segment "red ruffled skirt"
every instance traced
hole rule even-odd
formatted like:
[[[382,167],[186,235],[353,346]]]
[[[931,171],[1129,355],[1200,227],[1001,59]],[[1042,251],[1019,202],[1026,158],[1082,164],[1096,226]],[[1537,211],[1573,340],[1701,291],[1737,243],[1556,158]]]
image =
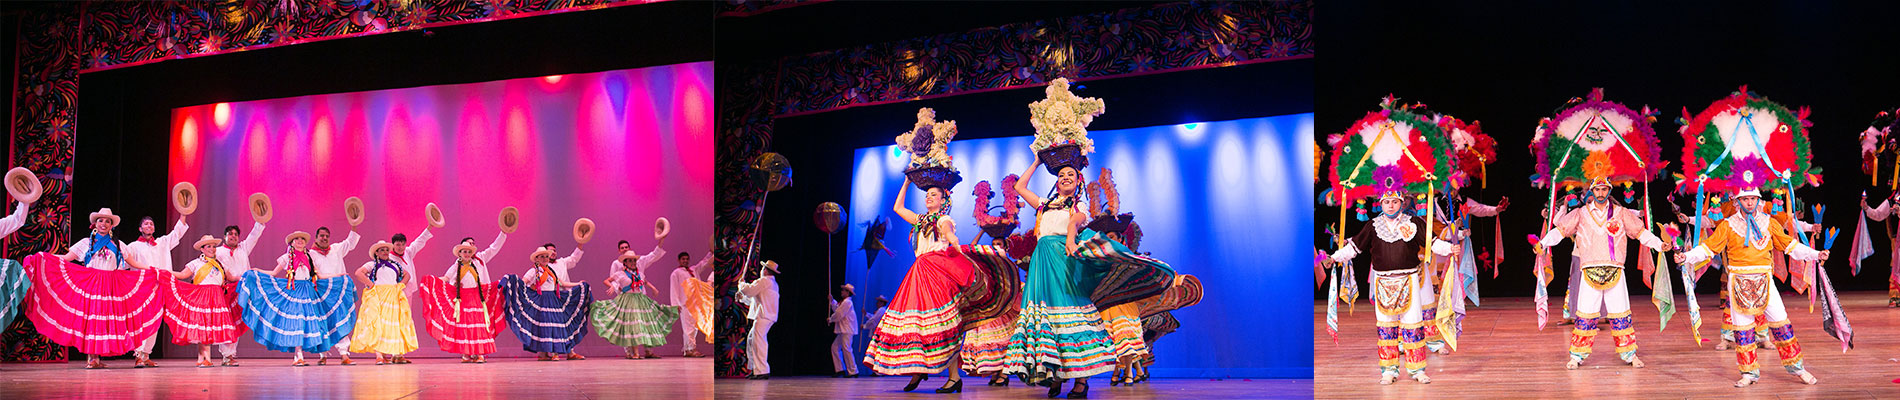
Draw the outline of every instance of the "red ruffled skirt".
[[[165,321],[173,334],[171,342],[177,345],[230,343],[236,341],[245,332],[246,327],[242,320],[242,310],[238,301],[238,282],[231,282],[220,285],[203,285],[186,283],[175,279],[165,279],[163,287],[168,300]]]
[[[97,355],[118,355],[134,350],[147,338],[157,333],[168,297],[160,296],[162,282],[171,277],[162,277],[157,270],[98,270],[67,262],[52,254],[43,252],[30,255],[25,259],[26,271],[33,284],[26,311],[38,332],[57,344],[78,348],[83,353]]]
[[[467,355],[483,355],[496,352],[495,337],[506,328],[506,313],[503,307],[503,293],[497,283],[482,284],[479,288],[458,288],[438,277],[427,276],[419,278],[420,298],[424,301],[429,334],[436,339],[440,348],[448,352]]]

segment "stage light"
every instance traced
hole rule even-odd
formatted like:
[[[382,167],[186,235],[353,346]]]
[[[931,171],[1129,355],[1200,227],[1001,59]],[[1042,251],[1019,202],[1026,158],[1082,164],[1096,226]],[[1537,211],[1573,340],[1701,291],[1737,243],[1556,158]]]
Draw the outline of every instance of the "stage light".
[[[214,122],[220,130],[228,126],[230,116],[230,105],[227,103],[217,103],[214,107]]]
[[[564,75],[551,75],[543,78],[546,83],[551,84],[555,84],[559,83],[562,79]]]
[[[1202,123],[1187,123],[1185,124],[1177,125],[1174,130],[1177,136],[1186,144],[1198,144],[1202,139],[1206,131],[1200,130]]]
[[[1185,129],[1190,130],[1194,130],[1198,128],[1200,124],[1196,123],[1190,123],[1182,125]]]

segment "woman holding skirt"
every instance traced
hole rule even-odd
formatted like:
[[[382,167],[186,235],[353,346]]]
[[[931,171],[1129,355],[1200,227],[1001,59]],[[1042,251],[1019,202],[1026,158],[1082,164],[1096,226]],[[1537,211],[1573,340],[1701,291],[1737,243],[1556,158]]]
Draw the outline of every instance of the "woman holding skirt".
[[[363,294],[357,323],[352,334],[351,352],[370,352],[376,354],[376,366],[392,363],[407,363],[403,356],[418,349],[419,345],[408,297],[416,288],[413,266],[398,262],[390,255],[396,245],[381,240],[369,248],[373,259],[354,271],[354,277],[372,285]]]
[[[292,366],[300,367],[309,365],[304,361],[304,352],[325,352],[354,330],[357,294],[354,285],[344,276],[320,276],[315,269],[314,257],[307,248],[310,234],[298,230],[287,236],[288,252],[278,258],[276,267],[267,272],[253,270],[243,273],[239,302],[244,306],[244,321],[253,331],[253,339],[270,350],[294,353]]]
[[[119,355],[133,350],[157,332],[168,297],[160,295],[160,286],[165,277],[137,260],[125,257],[123,244],[109,237],[111,230],[120,220],[107,208],[88,215],[93,227],[91,235],[77,242],[62,255],[40,253],[27,256],[24,269],[34,284],[25,311],[39,333],[55,343],[75,348],[88,355],[86,369],[101,369],[107,366],[98,359],[102,355]],[[150,360],[140,359],[138,364],[144,364]]]
[[[507,275],[502,278],[501,286],[504,293],[506,314],[524,350],[537,354],[537,361],[581,360],[585,359],[572,354],[574,349],[586,335],[588,314],[593,300],[588,286],[583,282],[568,281],[566,274],[567,268],[553,265],[555,252],[542,248],[529,255],[534,265],[521,276]],[[570,264],[577,261],[582,252],[578,247],[566,260]]]
[[[1027,383],[1049,386],[1049,397],[1055,397],[1060,392],[1062,381],[1073,378],[1077,380],[1068,398],[1086,398],[1088,377],[1114,370],[1115,364],[1112,344],[1089,293],[1079,285],[1078,266],[1071,255],[1077,247],[1076,237],[1079,225],[1087,216],[1078,200],[1081,190],[1080,167],[1086,166],[1086,160],[1075,155],[1051,164],[1050,169],[1057,177],[1056,193],[1045,199],[1026,189],[1027,180],[1019,180],[1014,188],[1029,204],[1037,209],[1037,244],[1033,252],[1023,294],[1021,311],[1007,351],[1011,361],[1005,373],[1020,374]],[[1040,155],[1023,175],[1032,174],[1043,162]]]
[[[927,212],[921,216],[903,206],[911,181],[907,176],[892,209],[913,226],[911,237],[917,259],[906,274],[872,337],[872,343],[866,351],[865,363],[879,374],[891,375],[908,374],[912,377],[903,390],[911,391],[928,375],[949,369],[951,377],[939,391],[945,394],[961,390],[959,350],[964,326],[961,311],[962,290],[972,282],[973,265],[954,245],[955,223],[946,213],[949,208],[947,183],[940,179],[917,183],[926,193],[925,204]]]
[[[210,235],[205,235],[193,245],[201,252],[200,256],[187,263],[183,270],[172,272],[174,279],[166,280],[165,288],[171,300],[167,308],[166,321],[173,333],[172,343],[180,345],[199,345],[197,368],[207,368],[215,366],[211,361],[211,348],[212,344],[227,345],[234,343],[246,328],[242,321],[243,313],[238,301],[238,283],[240,276],[218,262],[215,253],[222,240]]]
[[[598,335],[616,345],[627,348],[627,359],[650,358],[651,351],[645,348],[663,345],[679,315],[679,306],[661,305],[642,293],[642,288],[650,286],[637,266],[642,263],[649,263],[648,259],[656,260],[665,253],[657,247],[646,256],[630,251],[622,253],[617,260],[620,267],[612,272],[609,278],[603,282],[618,294],[613,299],[594,302],[591,318]]]
[[[443,351],[461,354],[463,363],[486,363],[485,355],[496,351],[495,339],[507,324],[503,307],[504,295],[497,284],[492,282],[485,262],[499,252],[501,242],[497,241],[478,255],[473,244],[459,244],[452,249],[457,258],[454,265],[441,277],[424,277],[420,283],[428,318],[428,330]]]
[[[31,284],[21,263],[11,260],[0,259],[0,329],[9,326],[11,322],[19,313],[21,302],[25,297]],[[30,201],[21,201],[17,202],[13,213],[0,219],[0,239],[4,239],[24,225],[27,211],[26,204]]]

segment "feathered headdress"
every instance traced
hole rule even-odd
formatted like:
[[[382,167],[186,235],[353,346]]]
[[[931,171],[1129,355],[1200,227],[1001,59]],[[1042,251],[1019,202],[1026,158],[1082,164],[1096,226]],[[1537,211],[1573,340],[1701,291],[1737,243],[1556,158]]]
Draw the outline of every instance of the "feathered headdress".
[[[1679,176],[1677,190],[1684,193],[1692,193],[1699,189],[1709,192],[1724,193],[1746,188],[1769,190],[1780,188],[1792,189],[1820,183],[1820,168],[1812,168],[1807,129],[1812,124],[1806,119],[1810,111],[1805,107],[1793,110],[1751,92],[1745,86],[1729,96],[1716,101],[1702,111],[1692,115],[1685,108],[1680,122],[1684,127],[1683,175]]]

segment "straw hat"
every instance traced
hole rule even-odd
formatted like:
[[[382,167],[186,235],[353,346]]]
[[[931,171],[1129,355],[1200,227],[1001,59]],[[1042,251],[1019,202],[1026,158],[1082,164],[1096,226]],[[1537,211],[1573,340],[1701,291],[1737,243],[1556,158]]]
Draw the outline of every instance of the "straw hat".
[[[269,196],[260,192],[252,194],[249,198],[249,207],[254,220],[259,223],[268,223],[272,218],[274,213]]]
[[[425,217],[427,218],[429,226],[436,228],[442,228],[445,224],[445,219],[443,214],[439,207],[435,203],[431,202],[426,205],[425,210]]]
[[[194,184],[190,182],[180,182],[172,188],[172,200],[174,208],[182,215],[189,215],[193,213],[199,204],[197,190]]]
[[[667,236],[670,234],[670,222],[666,217],[661,217],[655,220],[655,231],[654,236],[656,240]]]
[[[369,254],[373,257],[376,252],[380,249],[388,249],[393,251],[395,247],[392,243],[385,241],[379,241],[369,247]]]
[[[359,226],[366,219],[365,207],[363,202],[359,197],[353,196],[346,199],[344,203],[344,213],[348,224],[353,227]]]
[[[498,216],[498,222],[500,230],[504,233],[514,233],[519,226],[519,212],[516,207],[510,206],[503,208]]]
[[[761,265],[766,269],[770,270],[775,275],[780,275],[779,266],[777,262],[771,260],[761,261]]]
[[[5,174],[5,185],[9,194],[17,200],[23,203],[31,203],[37,200],[43,192],[43,186],[37,175],[24,167],[14,167]]]
[[[87,220],[89,223],[100,218],[107,218],[110,222],[110,226],[117,226],[120,222],[120,217],[113,214],[112,210],[109,208],[102,208],[98,211],[90,214]]]
[[[194,243],[194,248],[201,248],[208,245],[214,246],[222,244],[222,240],[211,235],[203,235],[199,240]]]
[[[468,244],[459,244],[451,248],[451,253],[459,256],[460,251],[466,249],[472,252],[479,252],[476,246]]]
[[[575,222],[573,230],[575,240],[579,243],[584,244],[590,241],[596,232],[596,228],[595,224],[591,219],[585,218],[580,218]]]
[[[545,248],[538,248],[537,250],[531,253],[529,258],[532,263],[535,259],[542,256],[546,256],[551,259],[555,258],[556,253],[554,251],[548,250]]]
[[[308,242],[311,236],[308,232],[302,231],[296,231],[286,236],[285,240],[286,244],[292,243],[295,240],[300,238],[305,240]]]
[[[638,260],[640,257],[640,255],[632,251],[628,251],[620,254],[615,262],[618,263],[623,263],[627,260],[630,259]]]

